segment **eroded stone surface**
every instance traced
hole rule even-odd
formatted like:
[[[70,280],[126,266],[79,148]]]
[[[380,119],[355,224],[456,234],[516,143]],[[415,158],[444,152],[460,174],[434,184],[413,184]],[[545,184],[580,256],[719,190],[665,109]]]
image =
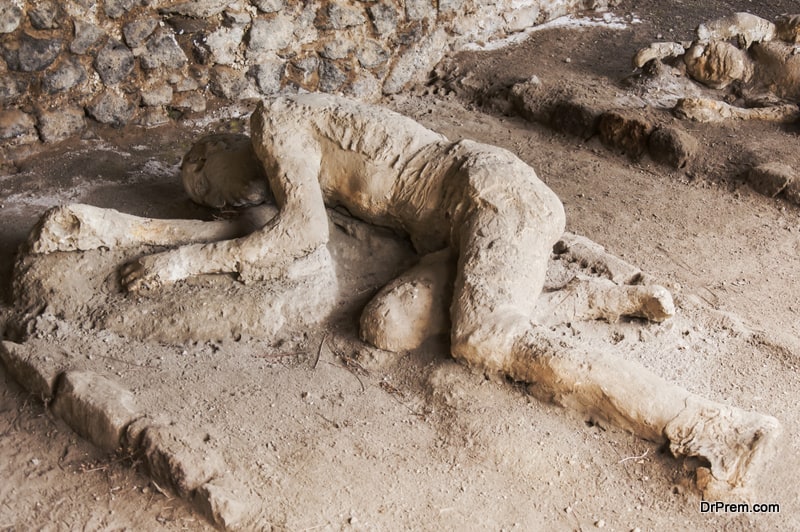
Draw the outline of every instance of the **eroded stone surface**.
[[[747,177],[748,183],[759,193],[772,197],[776,196],[784,190],[790,184],[796,180],[796,173],[792,167],[782,163],[773,162],[759,165],[753,168],[748,172]]]
[[[70,356],[54,348],[39,350],[35,347],[25,344],[19,344],[4,340],[0,346],[0,358],[11,376],[29,392],[45,401],[49,401],[53,398],[56,381],[60,374],[70,367]]]
[[[133,394],[113,381],[92,372],[69,371],[59,381],[52,410],[77,432],[97,446],[109,451],[115,451],[122,445],[126,427],[135,419],[141,415],[137,409]]]
[[[177,42],[173,33],[162,29],[155,32],[147,41],[146,45],[147,53],[141,56],[141,63],[143,68],[151,70],[160,68],[175,69],[187,64],[188,60],[184,52]]]
[[[215,444],[209,435],[177,425],[151,425],[144,430],[140,444],[144,460],[149,473],[156,481],[169,488],[183,498],[190,498],[195,490],[212,480],[223,475],[226,469],[225,463],[215,448]]]
[[[686,168],[697,155],[700,147],[696,138],[684,130],[672,127],[660,127],[655,129],[649,138],[648,143],[649,153],[654,160],[667,164],[675,168]]]
[[[197,489],[193,499],[194,506],[213,523],[225,530],[251,530],[267,525],[262,516],[268,511],[269,501],[259,497],[247,486],[229,474],[205,483]]]
[[[62,50],[63,44],[63,40],[56,38],[38,38],[26,33],[22,37],[17,51],[6,54],[5,58],[11,70],[19,70],[25,72],[36,72],[44,70],[54,62]]]
[[[653,128],[652,124],[643,117],[633,112],[617,111],[610,111],[602,115],[599,120],[598,127],[601,141],[609,147],[620,151],[631,157],[637,158],[646,152],[649,136]]]

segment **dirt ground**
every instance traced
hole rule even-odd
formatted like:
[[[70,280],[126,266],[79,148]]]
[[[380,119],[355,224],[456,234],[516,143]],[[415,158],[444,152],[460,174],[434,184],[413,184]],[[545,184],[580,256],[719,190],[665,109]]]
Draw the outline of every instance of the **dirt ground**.
[[[798,362],[799,338],[800,207],[755,193],[739,176],[749,165],[775,159],[800,169],[796,127],[749,123],[703,126],[659,115],[696,135],[703,147],[690,167],[676,172],[645,157],[634,160],[609,150],[596,139],[582,140],[503,113],[490,103],[514,83],[536,76],[544,82],[628,101],[621,80],[631,74],[630,59],[638,48],[655,40],[688,39],[698,22],[739,10],[770,18],[793,10],[793,2],[718,1],[697,6],[687,1],[625,1],[613,14],[627,22],[625,29],[560,27],[538,31],[522,44],[487,52],[466,52],[455,58],[459,76],[382,102],[453,138],[470,138],[508,148],[532,165],[565,204],[570,231],[587,236],[643,270],[673,291],[679,311],[663,325],[628,322],[577,324],[570,333],[587,343],[639,361],[660,375],[706,397],[777,416],[784,429],[777,454],[758,483],[753,502],[780,504],[780,514],[700,513],[700,495],[691,487],[695,463],[672,459],[669,452],[618,429],[590,423],[577,414],[535,400],[522,386],[473,372],[449,360],[444,342],[433,341],[414,352],[392,355],[365,348],[355,340],[358,308],[410,258],[407,244],[383,232],[361,227],[336,233],[334,258],[350,292],[328,326],[290,333],[272,342],[248,339],[173,343],[136,341],[74,320],[56,323],[30,342],[68,354],[77,365],[95,370],[131,389],[148,411],[203,432],[236,474],[259,487],[273,528],[292,530],[583,530],[602,527],[611,530],[763,530],[800,528],[800,437]],[[145,477],[135,458],[104,454],[85,442],[0,370],[0,530],[204,530],[212,527],[188,505]],[[205,131],[244,130],[247,120],[229,111],[170,128],[141,131],[96,130],[86,138],[54,147],[21,163],[19,173],[0,177],[0,285],[3,323],[10,318],[13,254],[39,215],[53,204],[82,202],[155,217],[214,215],[190,203],[180,188],[177,165],[194,138]],[[476,89],[457,90],[465,77]]]

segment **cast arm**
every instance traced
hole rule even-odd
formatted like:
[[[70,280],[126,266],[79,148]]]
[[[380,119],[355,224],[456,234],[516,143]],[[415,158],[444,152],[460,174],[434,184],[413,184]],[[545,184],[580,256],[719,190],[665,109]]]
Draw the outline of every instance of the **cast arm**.
[[[280,212],[260,229],[244,237],[216,242],[186,245],[164,252],[142,257],[123,266],[120,272],[123,286],[129,291],[156,287],[200,274],[223,273],[237,273],[242,281],[246,281],[278,277],[296,260],[328,242],[328,223],[319,178],[321,157],[315,143],[301,135],[282,136],[279,142],[263,142],[263,134],[254,118],[254,145],[266,172]]]

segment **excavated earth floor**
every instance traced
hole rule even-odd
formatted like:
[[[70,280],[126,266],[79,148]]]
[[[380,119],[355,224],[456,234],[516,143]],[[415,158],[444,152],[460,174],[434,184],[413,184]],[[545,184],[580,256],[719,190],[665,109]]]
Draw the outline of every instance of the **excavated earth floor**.
[[[642,362],[653,371],[703,396],[777,417],[785,429],[776,453],[754,488],[753,502],[780,504],[780,513],[701,513],[701,497],[692,485],[695,462],[673,459],[666,449],[533,398],[524,387],[469,370],[449,360],[444,340],[432,341],[416,351],[396,355],[370,349],[356,339],[357,313],[375,290],[414,259],[408,244],[392,235],[334,215],[332,253],[343,292],[331,320],[318,326],[290,327],[268,340],[242,336],[184,342],[141,340],[95,326],[97,316],[57,318],[45,310],[24,347],[51,366],[87,370],[131,393],[141,413],[208,459],[190,466],[243,485],[241,503],[253,495],[263,506],[261,525],[290,530],[492,529],[757,530],[800,528],[800,499],[795,480],[800,475],[799,348],[800,209],[789,201],[756,193],[742,178],[751,165],[778,161],[800,169],[796,127],[762,123],[725,123],[712,126],[677,120],[666,112],[636,108],[622,79],[631,75],[630,58],[639,47],[659,39],[686,40],[699,22],[743,9],[768,18],[793,10],[791,1],[703,3],[627,1],[613,13],[626,26],[558,27],[536,31],[525,42],[497,50],[465,52],[453,57],[440,80],[382,102],[453,138],[470,138],[508,148],[532,165],[565,204],[569,230],[591,238],[672,290],[679,310],[674,319],[659,325],[633,321],[575,324],[566,331],[578,341]],[[0,368],[0,530],[212,529],[198,502],[177,496],[160,477],[149,476],[139,454],[110,453],[85,441],[48,407]],[[178,161],[196,137],[207,131],[246,131],[245,114],[228,110],[173,127],[145,131],[96,129],[85,138],[51,147],[24,162],[17,173],[0,177],[0,276],[6,337],[15,337],[11,281],[14,253],[39,215],[50,206],[77,201],[147,216],[209,218],[217,214],[190,204],[178,180]],[[521,118],[507,102],[513,84],[529,82],[535,76],[556,93],[573,91],[602,108],[624,107],[695,135],[700,147],[685,168],[675,170],[644,155],[635,159],[605,147],[596,136],[582,139]],[[207,279],[192,288],[217,288]]]

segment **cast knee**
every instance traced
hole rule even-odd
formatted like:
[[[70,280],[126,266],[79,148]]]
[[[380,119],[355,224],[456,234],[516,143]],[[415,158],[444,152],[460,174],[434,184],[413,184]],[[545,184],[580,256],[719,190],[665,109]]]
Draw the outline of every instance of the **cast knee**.
[[[399,352],[419,348],[428,338],[445,333],[449,330],[449,319],[444,298],[440,287],[426,280],[418,280],[399,283],[390,285],[380,292],[365,308],[360,318],[360,335],[363,340],[381,349],[394,352]]]
[[[518,342],[532,327],[529,319],[520,314],[511,312],[505,313],[498,312],[476,324],[471,326],[462,324],[453,327],[451,335],[451,353],[453,357],[472,366],[491,371],[503,372],[509,369]]]

